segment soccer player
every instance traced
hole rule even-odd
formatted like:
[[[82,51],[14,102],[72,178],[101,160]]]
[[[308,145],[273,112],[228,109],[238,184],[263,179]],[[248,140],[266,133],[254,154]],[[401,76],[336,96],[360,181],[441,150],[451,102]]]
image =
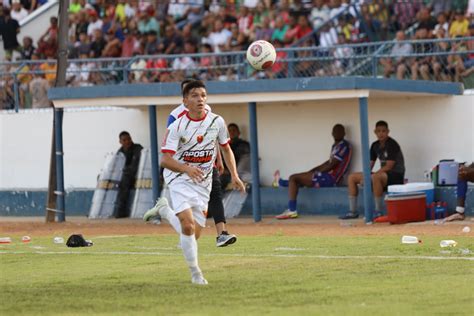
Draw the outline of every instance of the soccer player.
[[[351,157],[352,151],[350,143],[344,139],[345,133],[344,125],[339,124],[335,124],[332,130],[332,134],[334,141],[331,150],[330,158],[322,164],[306,172],[291,175],[289,180],[278,179],[279,186],[289,187],[288,192],[289,201],[288,202],[288,209],[276,217],[278,219],[290,219],[298,217],[297,208],[297,196],[299,188],[301,186],[318,188],[323,187],[332,187],[337,185],[342,179],[349,165]]]
[[[234,243],[237,241],[237,237],[233,234],[229,234],[226,228],[226,222],[222,197],[221,183],[219,175],[223,169],[222,158],[219,150],[217,150],[216,164],[214,167],[212,175],[212,188],[208,205],[209,215],[213,217],[217,233],[216,242],[216,247],[224,247]],[[187,107],[182,103],[171,112],[168,118],[167,127],[168,127],[175,121],[180,118],[188,112]],[[147,221],[153,217],[158,215],[158,202],[155,206],[144,214],[144,220]],[[179,233],[181,229],[179,220],[175,217],[170,217],[169,224]],[[183,92],[184,87],[191,82],[196,80],[192,79],[187,79],[181,82],[181,91]],[[205,106],[207,111],[211,112],[212,111],[210,106],[206,104]]]
[[[166,217],[178,216],[181,225],[180,240],[184,256],[191,272],[192,280],[194,284],[204,285],[208,283],[204,277],[198,265],[198,249],[196,239],[200,235],[201,227],[205,227],[206,216],[213,175],[214,164],[217,154],[217,141],[222,149],[223,158],[231,173],[232,183],[235,188],[243,192],[245,188],[237,173],[234,156],[230,147],[228,133],[224,119],[206,109],[207,92],[203,81],[192,81],[183,88],[183,103],[189,111],[169,126],[162,145],[162,156],[161,166],[165,168],[164,173],[165,181],[169,187],[171,200],[174,210],[170,208],[165,198],[158,199],[158,209],[160,214],[168,214]]]
[[[455,213],[447,217],[444,221],[450,222],[451,221],[456,221],[460,220],[460,221],[465,219],[465,201],[467,193],[467,189],[468,185],[467,182],[474,182],[474,163],[469,166],[463,166],[465,165],[460,166],[458,174],[457,193],[457,204],[456,208]]]
[[[372,187],[374,196],[375,204],[374,221],[377,222],[377,218],[381,216],[381,211],[383,200],[383,194],[384,190],[388,185],[399,184],[403,184],[405,171],[404,160],[403,154],[399,145],[393,138],[389,137],[389,130],[387,121],[377,121],[374,132],[378,140],[372,143],[370,150],[370,167],[372,169],[377,159],[380,159],[380,169],[371,175],[372,181]],[[353,219],[358,218],[357,205],[358,187],[363,181],[363,174],[360,172],[349,174],[348,184],[349,188],[349,202],[350,208],[348,213],[339,217],[341,219]]]

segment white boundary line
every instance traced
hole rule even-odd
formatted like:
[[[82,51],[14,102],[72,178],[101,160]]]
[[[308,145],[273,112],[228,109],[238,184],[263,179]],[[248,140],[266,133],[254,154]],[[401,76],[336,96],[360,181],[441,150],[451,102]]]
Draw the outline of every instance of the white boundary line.
[[[474,257],[452,257],[430,256],[385,256],[381,255],[371,256],[357,256],[351,255],[347,256],[315,255],[282,254],[246,254],[240,253],[232,254],[211,253],[202,255],[206,257],[216,256],[227,257],[225,256],[233,257],[272,258],[299,258],[322,259],[357,259],[361,260],[374,259],[398,259],[421,260],[457,260],[474,261]],[[0,250],[0,255],[11,254],[28,254],[51,255],[67,255],[71,254],[76,255],[134,255],[169,256],[178,255],[178,252],[140,252],[118,251],[83,252],[69,251],[35,251],[31,252],[23,251],[4,251]],[[179,251],[179,255],[181,255],[181,251]]]

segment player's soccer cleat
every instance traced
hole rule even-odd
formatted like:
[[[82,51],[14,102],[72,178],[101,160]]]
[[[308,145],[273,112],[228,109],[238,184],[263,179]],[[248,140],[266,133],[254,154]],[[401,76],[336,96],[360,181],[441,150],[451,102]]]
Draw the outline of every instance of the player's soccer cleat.
[[[202,285],[207,285],[208,283],[208,281],[203,277],[202,273],[197,273],[192,275],[192,280],[191,280],[193,284]]]
[[[350,219],[357,219],[359,216],[360,215],[356,212],[349,212],[343,215],[339,216],[339,219],[345,220]]]
[[[298,217],[298,215],[297,211],[292,211],[288,209],[281,214],[275,217],[275,218],[280,220],[289,219],[293,219]]]
[[[162,209],[168,209],[168,202],[166,198],[163,197],[158,199],[156,203],[152,208],[145,212],[143,219],[145,221],[149,221],[151,218],[156,217],[159,215],[166,219],[168,219],[168,217],[162,216],[161,213],[165,213],[163,214],[166,215],[166,212]]]
[[[228,232],[224,231],[217,237],[216,238],[216,246],[219,247],[224,247],[232,244],[236,242],[237,238],[236,236],[232,234],[228,234]]]
[[[445,222],[457,221],[461,221],[465,219],[465,215],[466,214],[457,212],[445,218],[444,221]]]

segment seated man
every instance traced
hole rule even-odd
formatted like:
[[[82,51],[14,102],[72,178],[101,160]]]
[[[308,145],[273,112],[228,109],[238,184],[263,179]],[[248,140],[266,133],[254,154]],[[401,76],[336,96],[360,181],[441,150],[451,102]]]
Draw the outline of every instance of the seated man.
[[[467,167],[463,166],[460,167],[458,175],[457,192],[457,204],[455,213],[449,216],[444,220],[448,222],[459,220],[465,220],[465,213],[464,215],[465,207],[465,200],[467,192],[467,182],[474,182],[474,163]]]
[[[247,183],[251,183],[250,156],[250,143],[240,137],[240,130],[237,124],[233,123],[229,123],[227,128],[229,133],[230,141],[230,146],[234,154],[238,173],[241,180]],[[220,176],[222,189],[225,191],[230,183],[231,179],[229,171],[226,166],[222,175]]]
[[[388,185],[399,184],[403,184],[405,171],[404,158],[399,144],[389,136],[389,131],[387,122],[383,121],[377,121],[374,132],[378,140],[372,143],[370,150],[370,168],[372,169],[378,157],[381,167],[377,172],[372,172],[372,186],[375,202],[374,220],[382,215],[380,212],[382,208],[383,198],[383,193]],[[349,179],[349,202],[350,208],[349,212],[338,218],[342,219],[353,219],[358,218],[357,205],[358,185],[363,183],[363,174],[360,172],[350,174]]]
[[[288,209],[276,217],[278,219],[289,219],[298,217],[297,208],[297,200],[296,200],[299,188],[303,186],[308,187],[320,188],[321,187],[332,187],[337,185],[341,180],[349,165],[351,157],[352,151],[350,143],[344,139],[345,133],[344,125],[337,124],[333,127],[332,134],[335,142],[332,146],[331,153],[329,159],[322,164],[304,173],[294,174],[290,176],[289,180],[284,180],[280,179],[278,182],[279,186],[288,186],[288,197],[289,195]]]

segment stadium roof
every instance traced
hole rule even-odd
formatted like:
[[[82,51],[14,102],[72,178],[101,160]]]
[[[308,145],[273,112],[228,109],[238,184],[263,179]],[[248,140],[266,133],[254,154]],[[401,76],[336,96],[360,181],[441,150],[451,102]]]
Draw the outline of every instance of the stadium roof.
[[[206,82],[210,104],[233,104],[255,102],[309,101],[314,100],[337,99],[358,98],[362,97],[377,98],[417,96],[450,95],[463,95],[463,87],[462,83],[384,79],[352,77],[328,77],[324,78],[303,78],[247,81]],[[116,106],[168,105],[181,103],[182,100],[179,83],[155,83],[153,84],[131,84],[107,85],[88,87],[79,87],[51,88],[48,93],[48,97],[53,101],[55,106],[59,107]],[[93,98],[95,104],[90,104]]]

